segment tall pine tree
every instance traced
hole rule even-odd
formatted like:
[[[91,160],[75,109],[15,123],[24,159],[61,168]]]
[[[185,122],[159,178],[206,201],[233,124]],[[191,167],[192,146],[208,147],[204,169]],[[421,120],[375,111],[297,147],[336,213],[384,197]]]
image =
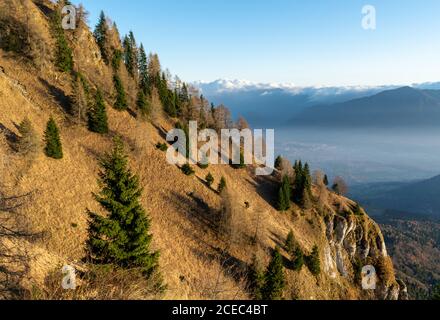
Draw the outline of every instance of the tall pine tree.
[[[123,111],[127,109],[128,107],[127,99],[124,87],[121,79],[118,75],[114,75],[114,84],[116,92],[116,100],[114,106],[115,110]]]
[[[291,187],[289,179],[287,175],[285,176],[284,176],[279,190],[278,199],[278,209],[281,211],[286,211],[290,209],[291,203],[290,205],[291,191]]]
[[[276,248],[272,256],[272,259],[269,264],[265,273],[264,278],[264,284],[261,290],[262,300],[278,300],[282,298],[283,292],[285,285],[285,279],[283,261],[281,254],[278,248]]]
[[[74,66],[72,50],[69,46],[62,27],[62,20],[60,12],[60,5],[58,5],[53,12],[51,18],[51,24],[52,34],[56,41],[55,59],[55,63],[59,70],[63,72],[69,72],[73,70],[73,64]]]
[[[151,106],[143,90],[141,88],[138,93],[136,104],[136,105],[141,116],[141,117],[145,119],[146,118],[151,114]]]
[[[98,23],[95,28],[94,32],[94,36],[99,47],[101,52],[101,55],[103,59],[106,64],[109,64],[111,58],[109,53],[108,46],[108,36],[109,28],[106,17],[103,11],[101,11],[100,16]]]
[[[150,91],[148,77],[148,62],[146,53],[143,44],[141,44],[139,50],[138,58],[139,74],[139,78],[140,82],[139,84],[141,91],[142,89],[145,95],[151,94],[150,93]]]
[[[101,169],[99,176],[100,193],[95,195],[96,200],[107,214],[101,215],[88,211],[90,219],[88,228],[89,238],[86,243],[89,261],[95,264],[110,264],[125,268],[140,268],[144,273],[146,277],[150,277],[158,268],[158,261],[159,253],[151,250],[152,235],[149,234],[150,222],[146,212],[140,203],[140,197],[143,191],[139,183],[139,178],[131,172],[128,166],[128,159],[125,153],[122,141],[116,137],[112,152],[105,155],[100,163]]]
[[[45,154],[49,157],[55,159],[63,159],[63,153],[61,141],[58,128],[55,120],[51,117],[47,124],[46,130],[44,134],[45,144],[46,142],[45,150]]]
[[[93,107],[88,113],[88,127],[90,131],[101,134],[105,134],[108,133],[108,121],[105,104],[100,90],[98,90],[95,97],[95,103]]]
[[[312,250],[312,252],[306,259],[307,266],[312,274],[316,276],[318,276],[321,272],[320,258],[319,254],[319,250],[318,246],[315,245]]]

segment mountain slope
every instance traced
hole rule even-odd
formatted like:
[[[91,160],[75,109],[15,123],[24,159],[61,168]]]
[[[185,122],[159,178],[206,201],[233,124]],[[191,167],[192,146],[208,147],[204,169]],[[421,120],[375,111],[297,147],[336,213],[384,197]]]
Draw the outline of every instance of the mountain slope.
[[[309,108],[292,119],[291,124],[299,126],[347,127],[398,127],[438,126],[440,122],[440,96],[439,91],[433,90],[421,90],[408,87],[404,87],[396,89],[385,91],[375,95],[329,106],[320,106]]]
[[[7,213],[7,206],[3,206],[3,198],[21,198],[28,202],[17,208],[27,220],[31,229],[42,233],[43,239],[19,239],[12,245],[0,235],[0,245],[8,245],[12,250],[26,248],[29,255],[29,267],[19,284],[26,298],[73,298],[60,291],[60,282],[53,280],[54,275],[61,275],[61,267],[66,264],[82,267],[81,274],[90,272],[82,262],[87,237],[88,217],[85,209],[101,212],[92,193],[97,191],[98,158],[111,148],[112,138],[117,134],[124,141],[133,171],[140,176],[140,181],[144,189],[141,199],[152,220],[153,248],[160,250],[160,269],[167,287],[164,295],[152,298],[179,299],[247,299],[251,296],[246,284],[248,269],[255,253],[266,266],[276,245],[281,248],[290,230],[305,253],[309,254],[314,246],[318,246],[322,272],[316,277],[305,267],[298,271],[291,269],[289,253],[282,249],[287,285],[285,299],[396,299],[404,296],[405,288],[396,281],[392,264],[386,250],[383,236],[377,224],[366,215],[356,216],[350,210],[356,205],[350,200],[326,190],[328,204],[323,211],[317,205],[304,209],[294,206],[290,212],[282,214],[276,210],[276,197],[280,181],[274,176],[262,178],[254,175],[254,168],[236,170],[228,166],[211,166],[207,169],[195,168],[195,176],[186,177],[177,166],[169,164],[164,153],[155,147],[158,142],[165,143],[164,134],[174,127],[177,119],[166,117],[162,111],[150,122],[135,116],[133,110],[121,112],[112,108],[114,98],[111,67],[104,63],[88,28],[84,26],[72,33],[67,32],[69,44],[73,49],[75,64],[94,89],[101,88],[105,95],[110,130],[110,134],[100,135],[88,131],[85,125],[75,123],[67,111],[73,90],[71,74],[59,72],[54,66],[52,56],[39,57],[48,68],[40,68],[33,57],[24,59],[20,53],[0,50],[0,154],[2,158],[0,189],[0,214]],[[34,159],[26,159],[11,147],[18,136],[17,124],[27,117],[32,122],[41,142],[47,121],[53,115],[60,128],[64,156],[62,160],[48,159],[40,148]],[[217,182],[224,176],[234,204],[234,238],[224,240],[213,223],[222,211],[224,199],[203,181],[209,171]],[[13,10],[23,3],[32,8],[44,35],[50,40],[47,13],[54,9],[51,1],[7,0],[8,10],[3,10],[4,20],[12,19]],[[379,276],[378,289],[374,292],[362,291],[356,266],[359,260],[377,267]],[[138,294],[136,288],[121,292],[120,288],[131,278],[127,275],[120,283],[104,284],[105,296],[122,299],[144,299],[153,297]],[[103,298],[93,290],[87,291],[89,283],[85,279],[76,298],[96,299]],[[130,105],[134,110],[134,79],[123,77]],[[313,196],[318,197],[318,189],[313,187]],[[0,267],[0,281],[3,274]],[[124,66],[121,71],[126,76]]]

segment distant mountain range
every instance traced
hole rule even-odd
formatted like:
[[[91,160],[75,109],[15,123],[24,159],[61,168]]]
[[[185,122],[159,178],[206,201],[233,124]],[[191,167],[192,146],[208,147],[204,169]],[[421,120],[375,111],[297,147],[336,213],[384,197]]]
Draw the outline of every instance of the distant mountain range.
[[[384,91],[374,95],[328,106],[319,106],[308,108],[293,117],[291,121],[291,125],[329,127],[392,127],[435,126],[440,127],[440,90],[424,90],[411,87],[403,87],[401,88]]]
[[[361,104],[360,109],[369,104],[361,100],[387,91],[400,90],[399,86],[390,85],[373,87],[363,86],[331,87],[299,87],[292,84],[264,83],[257,83],[240,80],[217,80],[212,82],[196,82],[192,84],[199,88],[206,97],[217,104],[223,103],[230,108],[234,116],[243,116],[248,119],[252,126],[286,126],[299,123],[306,125],[322,125],[326,123],[333,124],[335,119],[332,115],[334,107],[345,115],[345,109]],[[409,93],[399,101],[399,97],[389,97],[385,94],[380,96],[378,100],[370,99],[371,104],[379,102],[379,109],[390,105],[394,108],[404,105],[401,101],[420,91],[424,91],[429,95],[429,90],[440,90],[440,83],[412,84],[413,93]],[[393,92],[399,95],[408,91],[409,86],[403,90]],[[421,101],[424,97],[413,97],[411,101]],[[418,103],[417,106],[423,106],[427,103]],[[381,97],[389,100],[381,102]],[[357,117],[354,110],[353,117]],[[315,116],[320,112],[319,118]]]
[[[374,184],[354,187],[352,191],[351,196],[355,198],[372,211],[376,213],[392,213],[399,216],[418,217],[422,216],[424,217],[428,216],[440,218],[440,175],[427,180],[410,183],[382,184]]]

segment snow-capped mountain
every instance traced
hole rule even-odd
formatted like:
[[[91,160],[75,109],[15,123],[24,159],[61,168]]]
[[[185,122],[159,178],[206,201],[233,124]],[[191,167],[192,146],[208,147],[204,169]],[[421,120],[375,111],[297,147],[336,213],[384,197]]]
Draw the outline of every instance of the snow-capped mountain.
[[[308,107],[319,105],[329,105],[374,95],[384,91],[396,89],[401,85],[327,87],[323,86],[309,87],[301,87],[291,83],[260,83],[244,80],[219,79],[211,82],[202,81],[194,82],[193,85],[198,88],[205,97],[217,104],[223,103],[230,108],[234,116],[243,115],[253,126],[270,125],[276,125],[284,123],[287,119],[291,118]],[[412,87],[419,89],[440,89],[440,82],[434,83],[413,84]]]

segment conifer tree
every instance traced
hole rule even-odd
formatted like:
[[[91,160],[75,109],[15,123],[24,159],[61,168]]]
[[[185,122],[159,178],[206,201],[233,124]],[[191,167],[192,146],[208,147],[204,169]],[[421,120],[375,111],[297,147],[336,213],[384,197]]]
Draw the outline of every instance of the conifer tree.
[[[136,41],[134,35],[132,31],[130,31],[128,36],[125,36],[123,40],[124,54],[124,61],[128,72],[133,78],[137,79],[138,75],[138,51]]]
[[[293,270],[298,271],[300,271],[302,268],[304,264],[304,255],[300,247],[299,248],[298,244],[293,252],[292,263]]]
[[[147,118],[150,115],[151,111],[151,106],[143,90],[141,88],[138,93],[136,104],[138,109],[140,113],[143,118]]]
[[[248,275],[247,280],[248,284],[248,288],[250,292],[253,299],[256,300],[261,300],[262,298],[261,292],[263,284],[264,284],[264,273],[258,260],[257,256],[254,254],[252,261],[252,263],[249,267]]]
[[[281,170],[281,167],[283,159],[282,156],[278,156],[275,161],[274,166],[275,169],[280,170]]]
[[[290,182],[288,176],[284,176],[279,190],[278,199],[278,209],[281,211],[286,211],[290,208],[291,204],[290,203],[291,191],[291,187]]]
[[[107,20],[103,11],[101,11],[100,16],[98,23],[95,28],[94,32],[94,36],[96,40],[98,46],[101,52],[101,55],[103,59],[106,64],[109,64],[110,60],[109,51],[107,47],[108,47],[108,37],[109,27],[107,21]]]
[[[108,133],[108,121],[105,104],[100,90],[98,90],[95,97],[95,103],[93,107],[89,110],[88,115],[88,127],[90,131],[95,133],[104,134]]]
[[[124,268],[140,268],[146,277],[150,277],[158,268],[158,261],[159,253],[151,250],[152,236],[149,232],[150,226],[150,220],[139,199],[143,191],[140,186],[138,176],[132,173],[128,166],[128,160],[124,150],[123,144],[120,139],[115,138],[113,151],[105,155],[100,163],[101,169],[99,176],[99,183],[102,188],[99,194],[95,194],[95,199],[107,214],[101,215],[88,210],[89,218],[89,237],[86,243],[86,251],[90,262],[94,264],[107,264],[114,265]]]
[[[59,133],[59,130],[55,121],[52,117],[51,117],[47,124],[47,125],[44,136],[46,145],[45,148],[45,152],[46,156],[55,159],[61,159],[63,158],[63,154],[61,141]]]
[[[240,163],[238,164],[231,164],[232,168],[237,169],[242,169],[246,168],[246,166],[243,152],[240,152]],[[232,163],[232,160],[231,161]]]
[[[329,182],[327,174],[326,176],[325,174],[323,182],[325,186],[329,186]]]
[[[294,167],[295,173],[295,177],[293,197],[293,201],[297,204],[304,208],[309,208],[311,204],[312,193],[311,189],[312,185],[312,180],[309,167],[307,163],[303,166],[301,161],[296,161]]]
[[[116,92],[116,100],[114,106],[115,110],[123,111],[127,109],[128,105],[125,90],[121,79],[118,75],[114,75],[114,84]]]
[[[151,93],[151,91],[148,85],[149,84],[148,79],[148,62],[146,53],[143,44],[141,44],[139,50],[138,58],[139,74],[140,83],[139,84],[141,90],[147,95]]]
[[[189,163],[185,163],[182,167],[181,169],[184,174],[188,176],[190,176],[194,174],[195,172],[194,170]]]
[[[311,193],[312,180],[308,163],[306,163],[303,170],[304,188],[308,193]]]
[[[208,186],[211,187],[214,182],[214,178],[210,172],[209,172],[205,179],[206,181]]]
[[[127,69],[127,72],[131,75],[129,76],[135,77],[135,60],[137,65],[137,58],[134,53],[134,49],[128,36],[125,36],[122,43],[124,50],[124,62]]]
[[[73,64],[74,66],[72,50],[69,46],[62,27],[62,20],[60,12],[58,6],[57,7],[52,14],[51,19],[51,27],[53,36],[56,40],[55,63],[59,70],[63,72],[69,72],[73,70]]]
[[[431,300],[436,301],[440,301],[440,283],[437,283],[437,285],[435,285],[432,291],[431,298]]]
[[[119,49],[115,49],[113,53],[112,62],[112,67],[114,71],[114,72],[118,72],[120,69],[121,62],[122,60],[122,56],[123,54]]]
[[[288,233],[287,239],[286,237],[285,247],[286,251],[290,254],[292,254],[294,250],[295,246],[295,243],[294,234],[292,230]]]
[[[271,260],[264,275],[264,284],[261,291],[262,299],[265,300],[278,300],[282,298],[283,292],[285,285],[285,279],[283,261],[281,254],[277,247],[274,252]]]
[[[227,186],[226,181],[227,180],[223,177],[222,176],[217,189],[218,193],[222,193],[226,188]]]
[[[294,189],[293,196],[293,200],[296,204],[300,204],[303,195],[304,183],[303,170],[302,165],[300,161],[296,161],[294,167],[295,174]]]
[[[309,256],[308,255],[306,260],[307,266],[313,275],[317,276],[320,274],[321,270],[319,253],[319,249],[318,246],[315,245],[312,250],[312,252]]]

